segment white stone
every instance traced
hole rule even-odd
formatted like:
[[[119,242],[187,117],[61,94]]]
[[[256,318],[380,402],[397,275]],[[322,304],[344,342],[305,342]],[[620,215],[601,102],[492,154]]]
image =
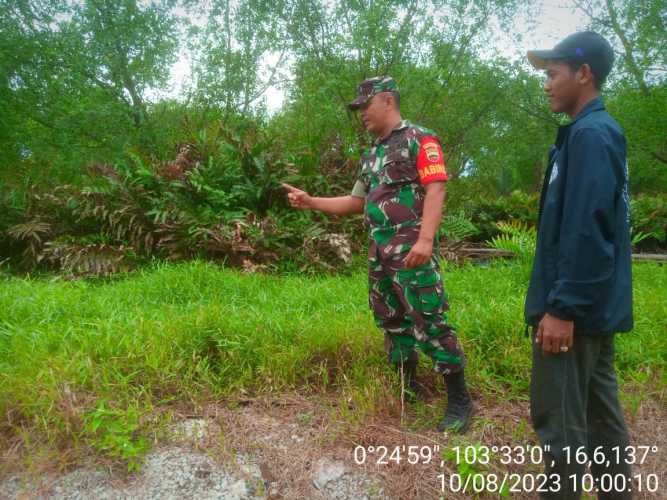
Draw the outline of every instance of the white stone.
[[[180,422],[176,426],[176,432],[181,435],[189,439],[195,439],[199,441],[205,438],[208,424],[208,423],[205,419],[190,419]]]
[[[313,484],[317,489],[321,490],[330,482],[338,479],[346,473],[346,466],[341,462],[333,462],[327,459],[323,459],[319,461],[314,473]]]

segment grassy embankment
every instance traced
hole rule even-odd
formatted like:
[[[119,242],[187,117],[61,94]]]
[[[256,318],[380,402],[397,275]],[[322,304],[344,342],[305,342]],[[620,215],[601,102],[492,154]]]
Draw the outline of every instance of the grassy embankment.
[[[311,394],[331,393],[352,402],[355,410],[346,417],[355,420],[375,412],[395,393],[383,355],[381,335],[374,326],[367,306],[365,274],[362,269],[350,276],[318,277],[247,275],[200,262],[175,265],[162,265],[110,281],[73,281],[5,278],[0,284],[0,441],[26,450],[93,449],[131,462],[147,449],[146,438],[174,405],[195,406],[203,401],[297,390]],[[493,399],[526,398],[530,365],[528,340],[523,336],[522,309],[528,270],[516,264],[495,263],[489,267],[447,267],[445,277],[451,305],[450,321],[457,326],[469,360],[469,379],[475,391]],[[616,358],[621,382],[663,393],[667,382],[667,267],[650,264],[634,265],[636,331],[619,339]],[[640,401],[643,394],[634,391],[627,397]]]

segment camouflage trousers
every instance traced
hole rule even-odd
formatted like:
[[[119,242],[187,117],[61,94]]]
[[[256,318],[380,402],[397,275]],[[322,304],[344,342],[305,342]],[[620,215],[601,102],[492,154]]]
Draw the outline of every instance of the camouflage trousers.
[[[435,371],[443,374],[456,373],[465,366],[465,357],[458,343],[455,330],[447,323],[446,312],[449,308],[444,290],[439,268],[438,256],[434,254],[429,263],[409,269],[403,267],[407,253],[385,256],[381,256],[379,252],[371,248],[369,255],[369,304],[378,327],[385,332],[385,346],[390,362],[398,364],[416,358],[415,346],[431,358]]]

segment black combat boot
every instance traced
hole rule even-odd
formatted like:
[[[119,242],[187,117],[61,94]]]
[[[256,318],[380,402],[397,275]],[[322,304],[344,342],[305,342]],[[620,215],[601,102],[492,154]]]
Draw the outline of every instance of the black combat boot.
[[[462,371],[453,374],[445,375],[444,379],[448,395],[447,407],[445,411],[443,420],[438,424],[438,432],[451,431],[460,434],[465,433],[469,426],[473,410],[473,406],[471,398],[466,386],[463,369]]]

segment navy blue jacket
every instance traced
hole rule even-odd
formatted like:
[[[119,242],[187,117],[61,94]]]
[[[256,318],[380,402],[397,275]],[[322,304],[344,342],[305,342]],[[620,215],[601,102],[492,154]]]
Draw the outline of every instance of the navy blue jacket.
[[[551,150],[540,202],[537,245],[531,278],[525,305],[525,319],[528,324],[536,326],[545,313],[574,322],[575,333],[597,335],[628,331],[633,327],[628,180],[625,137],[622,129],[606,111],[600,97],[588,103],[569,125],[559,127],[556,143]]]

